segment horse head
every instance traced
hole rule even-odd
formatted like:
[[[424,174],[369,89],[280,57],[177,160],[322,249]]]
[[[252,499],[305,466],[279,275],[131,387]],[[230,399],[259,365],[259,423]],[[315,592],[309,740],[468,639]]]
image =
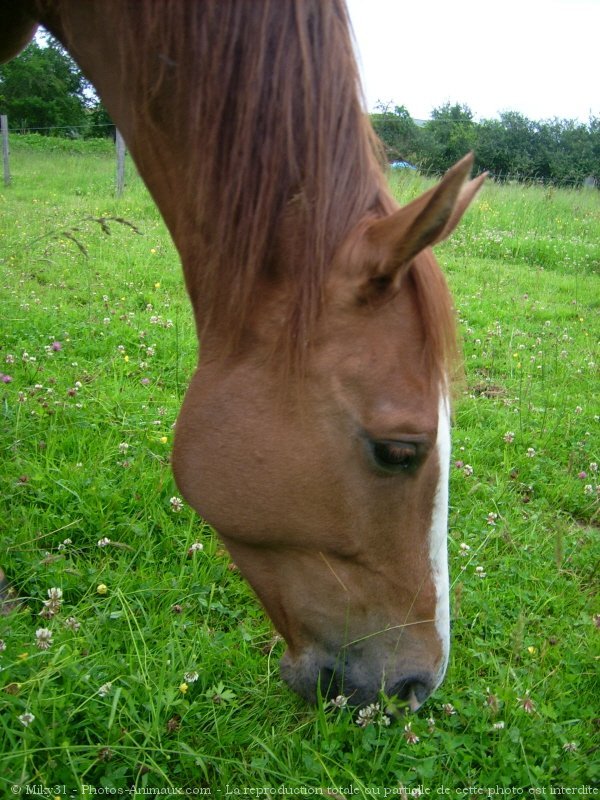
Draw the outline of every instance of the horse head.
[[[417,708],[442,681],[449,653],[449,593],[446,543],[448,475],[450,451],[450,403],[444,339],[452,334],[448,291],[429,247],[450,234],[483,180],[466,181],[472,160],[469,156],[449,172],[439,185],[408,205],[382,217],[366,216],[344,241],[333,262],[315,334],[306,345],[304,373],[287,378],[284,388],[272,351],[273,330],[285,320],[285,287],[278,287],[262,307],[252,334],[253,347],[234,359],[212,358],[210,338],[204,343],[202,359],[183,406],[177,426],[174,459],[175,478],[188,502],[218,530],[237,565],[254,589],[288,646],[280,667],[285,681],[305,698],[314,702],[318,688],[327,696],[346,695],[355,705],[373,701],[381,690]]]

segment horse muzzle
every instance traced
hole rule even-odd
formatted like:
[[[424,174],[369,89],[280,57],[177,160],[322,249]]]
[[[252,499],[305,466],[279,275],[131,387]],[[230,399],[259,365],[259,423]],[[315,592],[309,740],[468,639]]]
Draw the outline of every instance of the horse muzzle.
[[[382,693],[414,713],[438,686],[444,676],[414,664],[401,662],[384,670],[381,666],[364,655],[349,653],[334,659],[313,650],[294,658],[287,651],[280,663],[281,677],[293,690],[311,704],[316,703],[319,695],[329,700],[344,696],[350,706],[360,707],[376,702]]]

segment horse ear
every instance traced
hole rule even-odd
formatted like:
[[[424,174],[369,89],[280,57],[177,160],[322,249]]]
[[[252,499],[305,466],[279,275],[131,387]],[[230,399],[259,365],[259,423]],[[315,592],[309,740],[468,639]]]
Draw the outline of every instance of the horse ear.
[[[447,238],[457,225],[485,179],[485,174],[468,181],[474,159],[473,154],[469,154],[451,168],[439,184],[412,202],[387,217],[371,222],[364,234],[364,242],[370,252],[367,269],[363,271],[357,300],[362,303],[387,298],[397,290],[404,274],[415,257],[428,246],[432,246]]]

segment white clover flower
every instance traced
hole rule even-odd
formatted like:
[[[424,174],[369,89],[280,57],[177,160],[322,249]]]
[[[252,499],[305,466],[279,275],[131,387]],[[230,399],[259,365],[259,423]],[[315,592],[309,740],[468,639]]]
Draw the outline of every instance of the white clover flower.
[[[170,497],[170,501],[171,510],[175,513],[179,513],[183,509],[184,505],[182,499],[176,496]]]
[[[343,695],[338,695],[336,698],[330,701],[330,705],[334,707],[340,708],[344,708],[347,704],[347,698]]]
[[[58,589],[50,589],[48,591],[49,599],[43,602],[43,608],[38,614],[46,619],[50,619],[59,613],[61,606],[62,590]]]
[[[52,631],[47,628],[38,628],[35,633],[36,639],[36,646],[40,649],[45,650],[49,649],[53,642],[52,635]]]
[[[376,715],[379,710],[379,704],[372,704],[360,709],[358,715],[357,724],[361,727],[366,727],[374,722]]]
[[[408,723],[404,728],[404,735],[407,743],[412,745],[419,742],[419,738],[412,730],[412,723]]]
[[[360,709],[356,723],[361,727],[366,727],[371,724],[377,724],[381,726],[390,726],[390,717],[381,710],[379,703],[375,703]]]
[[[536,710],[535,702],[529,697],[529,692],[528,690],[523,698],[517,698],[517,702],[519,703],[521,707],[526,713],[531,714]]]

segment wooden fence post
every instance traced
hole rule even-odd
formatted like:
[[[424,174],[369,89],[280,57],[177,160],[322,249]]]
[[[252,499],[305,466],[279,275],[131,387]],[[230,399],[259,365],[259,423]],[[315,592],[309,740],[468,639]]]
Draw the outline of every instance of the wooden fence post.
[[[0,123],[2,139],[3,164],[4,180],[4,185],[8,187],[11,183],[11,179],[9,159],[8,119],[6,115],[0,115]]]
[[[125,166],[126,146],[123,138],[119,130],[116,128],[116,147],[117,161],[116,184],[116,196],[121,197],[123,193],[125,180]]]

